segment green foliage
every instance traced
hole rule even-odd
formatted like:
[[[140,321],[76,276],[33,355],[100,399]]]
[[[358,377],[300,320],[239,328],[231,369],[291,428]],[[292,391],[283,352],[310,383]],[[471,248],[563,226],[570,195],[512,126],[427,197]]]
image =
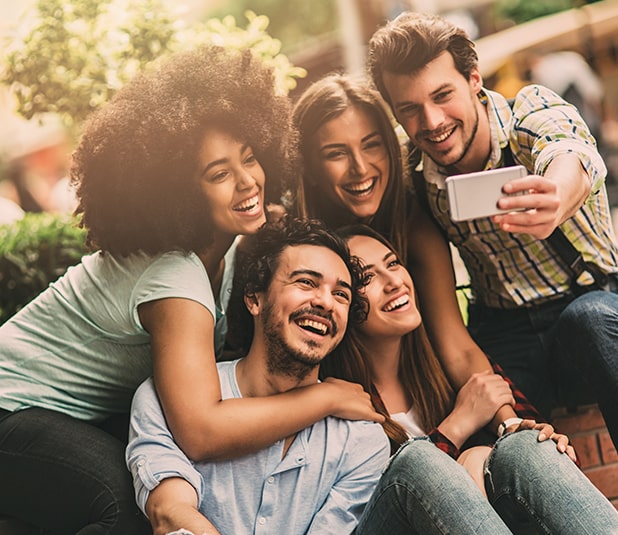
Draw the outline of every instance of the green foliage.
[[[4,322],[66,271],[67,267],[76,264],[87,251],[85,245],[85,231],[77,227],[77,222],[72,216],[46,213],[28,213],[20,220],[11,224],[0,226],[0,324]]]
[[[500,17],[512,20],[514,23],[519,24],[532,20],[536,18],[553,14],[580,6],[584,2],[576,0],[499,0],[497,7],[497,12]]]
[[[228,0],[213,11],[211,15],[219,17],[228,14],[240,18],[249,9],[267,16],[270,22],[268,31],[284,43],[284,49],[290,50],[307,41],[337,31],[338,15],[336,2],[329,0],[314,0],[302,2],[288,2],[280,0]]]
[[[237,48],[249,46],[275,67],[281,92],[286,92],[295,87],[295,79],[305,75],[304,70],[293,66],[281,52],[281,42],[267,34],[268,18],[249,12],[245,14],[248,20],[246,28],[237,27],[235,18],[214,19],[186,26],[169,11],[161,0],[38,0],[36,7],[37,15],[21,39],[16,39],[9,45],[0,76],[0,82],[10,86],[17,100],[18,112],[28,119],[48,113],[57,113],[68,127],[76,129],[88,115],[110,99],[114,92],[139,71],[150,66],[157,60],[177,51],[192,48],[201,43],[212,42]]]

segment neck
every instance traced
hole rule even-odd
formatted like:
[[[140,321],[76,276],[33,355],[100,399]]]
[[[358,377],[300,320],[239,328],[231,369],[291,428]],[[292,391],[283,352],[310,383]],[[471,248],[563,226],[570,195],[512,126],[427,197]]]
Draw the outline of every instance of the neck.
[[[269,370],[267,354],[263,345],[254,340],[246,357],[240,361],[237,367],[237,381],[243,397],[262,397],[282,393],[296,388],[315,384],[318,380],[319,367],[317,366],[301,377],[297,377],[285,374],[279,374]]]
[[[390,383],[394,380],[398,380],[398,376],[401,342],[401,337],[383,338],[366,338],[361,336],[361,340],[366,351],[368,362],[374,383],[377,387],[382,384]]]
[[[364,339],[363,343],[367,352],[372,381],[380,396],[389,414],[408,411],[411,405],[411,399],[400,380],[399,373],[400,356],[402,339],[398,336],[392,338]]]
[[[235,238],[234,236],[225,236],[218,235],[206,250],[197,253],[207,272],[213,288],[213,292],[217,295],[218,290],[221,280],[224,268],[224,257],[229,248],[232,244]]]

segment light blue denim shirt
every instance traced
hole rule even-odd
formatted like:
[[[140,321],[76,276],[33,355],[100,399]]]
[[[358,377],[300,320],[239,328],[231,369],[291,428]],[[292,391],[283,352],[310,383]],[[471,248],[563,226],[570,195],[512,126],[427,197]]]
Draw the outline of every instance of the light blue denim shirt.
[[[138,505],[144,511],[149,492],[165,478],[180,477],[190,482],[197,491],[200,511],[218,528],[222,535],[253,534],[276,534],[335,533],[339,535],[351,533],[356,525],[389,457],[390,449],[388,439],[379,424],[328,417],[299,432],[283,459],[283,441],[250,455],[227,461],[192,463],[174,442],[166,423],[150,378],[137,390],[133,403],[127,461],[133,476]],[[241,397],[235,375],[237,361],[217,363],[223,398]]]

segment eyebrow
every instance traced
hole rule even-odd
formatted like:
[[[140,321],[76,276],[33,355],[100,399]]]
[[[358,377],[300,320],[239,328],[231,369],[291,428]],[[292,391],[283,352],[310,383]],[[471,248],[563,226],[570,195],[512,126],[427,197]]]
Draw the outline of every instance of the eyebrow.
[[[379,131],[374,131],[369,134],[365,136],[361,139],[361,143],[364,143],[370,139],[374,137],[382,137]],[[331,144],[327,144],[320,147],[320,151],[327,150],[337,147],[345,146],[345,143],[333,143]]]
[[[386,262],[389,257],[393,256],[397,257],[394,251],[388,251],[382,258],[382,262]],[[362,267],[362,271],[364,272],[375,267],[375,264],[366,264]]]
[[[206,165],[201,172],[200,176],[204,177],[203,176],[208,173],[209,170],[218,165],[224,164],[229,162],[229,158],[222,158],[211,162]],[[245,151],[249,149],[249,143],[245,143],[241,146],[240,153],[241,155],[245,153]]]
[[[395,108],[398,110],[403,107],[410,106],[419,106],[419,104],[413,101],[405,100],[400,102],[396,103]],[[447,82],[441,85],[430,93],[431,96],[435,96],[437,94],[452,86],[452,84]]]
[[[313,277],[322,281],[324,277],[322,273],[313,270],[307,269],[302,269],[300,270],[295,270],[290,273],[290,278],[294,278],[296,276],[305,274]],[[352,288],[350,284],[342,279],[338,279],[337,284],[344,287],[352,292]]]

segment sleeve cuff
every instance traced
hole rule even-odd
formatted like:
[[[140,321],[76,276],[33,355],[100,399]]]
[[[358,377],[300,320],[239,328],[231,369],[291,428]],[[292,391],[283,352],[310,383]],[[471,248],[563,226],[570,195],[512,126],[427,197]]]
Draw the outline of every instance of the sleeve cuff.
[[[428,434],[429,439],[434,443],[434,445],[451,457],[456,460],[460,454],[460,450],[444,435],[436,428],[433,428]]]

